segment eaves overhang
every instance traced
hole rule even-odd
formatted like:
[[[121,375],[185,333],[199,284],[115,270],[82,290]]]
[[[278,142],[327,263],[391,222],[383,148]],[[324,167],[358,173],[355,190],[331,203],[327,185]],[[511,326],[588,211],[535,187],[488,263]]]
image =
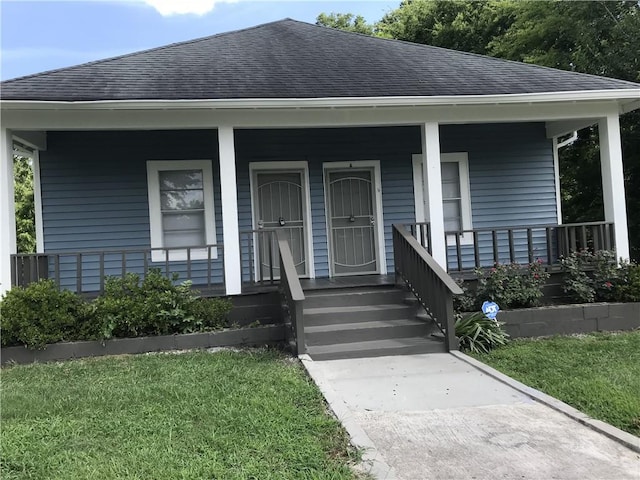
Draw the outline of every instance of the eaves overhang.
[[[640,108],[640,88],[633,89],[600,90],[519,94],[479,95],[365,97],[296,98],[205,99],[163,100],[165,99],[72,101],[0,100],[0,105],[3,110],[167,110],[174,109],[185,110],[204,109],[227,110],[276,109],[317,109],[404,107],[425,107],[499,105],[523,105],[594,102],[608,101],[615,102],[619,105],[620,114]]]

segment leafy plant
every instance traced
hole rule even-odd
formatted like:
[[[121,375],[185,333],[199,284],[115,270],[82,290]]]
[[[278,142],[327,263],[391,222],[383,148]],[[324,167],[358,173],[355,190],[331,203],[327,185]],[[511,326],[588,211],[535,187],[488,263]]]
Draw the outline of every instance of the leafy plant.
[[[59,290],[53,280],[42,280],[30,284],[26,288],[16,287],[7,292],[0,302],[0,330],[1,342],[3,346],[19,344],[24,344],[31,348],[42,348],[48,343],[63,341],[71,341],[93,336],[96,332],[92,314],[92,310],[82,298],[76,294],[67,290]]]
[[[633,263],[624,263],[621,267],[619,274],[618,286],[616,286],[615,295],[617,301],[626,302],[640,302],[640,265]]]
[[[455,334],[458,338],[461,349],[476,353],[486,353],[495,348],[506,344],[509,336],[504,330],[501,323],[490,319],[483,312],[476,312],[464,317],[458,314],[455,324]]]
[[[542,265],[541,261],[537,261],[524,266],[516,263],[506,264],[496,264],[488,273],[480,269],[475,270],[478,277],[478,284],[476,296],[476,308],[479,308],[478,302],[489,300],[497,303],[503,308],[523,308],[537,306],[543,295],[542,289],[549,275]]]
[[[596,301],[617,301],[620,291],[618,287],[625,274],[623,269],[618,268],[613,251],[599,251],[594,253],[588,250],[582,250],[572,253],[561,260],[564,275],[563,290],[575,301],[581,303],[590,303]]]
[[[199,292],[193,290],[190,281],[186,281],[176,286],[177,274],[168,279],[157,269],[150,269],[142,282],[138,274],[129,273],[123,278],[108,278],[105,283],[105,293],[96,299],[94,303],[97,316],[105,339],[111,336],[122,337],[132,337],[150,335],[163,335],[177,333],[188,333],[218,329],[223,327],[231,307],[230,301],[225,299],[204,299],[198,297]]]
[[[472,311],[477,309],[477,303],[475,291],[474,291],[469,288],[464,280],[460,278],[455,280],[457,285],[460,287],[463,293],[458,295],[454,295],[453,299],[453,303],[454,311],[458,313]]]

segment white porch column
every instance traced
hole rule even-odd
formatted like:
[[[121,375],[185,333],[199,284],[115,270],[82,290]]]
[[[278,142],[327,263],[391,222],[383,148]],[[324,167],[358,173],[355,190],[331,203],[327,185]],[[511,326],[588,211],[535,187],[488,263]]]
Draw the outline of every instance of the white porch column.
[[[425,205],[425,220],[430,223],[432,256],[443,269],[447,270],[446,243],[444,224],[443,201],[442,194],[440,149],[439,124],[434,122],[421,125],[423,178]]]
[[[232,295],[241,293],[241,267],[239,237],[238,210],[236,176],[236,168],[234,138],[233,128],[229,126],[218,127],[218,137],[221,193],[223,229],[224,270],[226,293]]]
[[[13,153],[12,136],[10,131],[4,128],[0,130],[0,296],[11,288],[11,268],[10,255],[16,253],[16,230],[15,217],[14,194]]]
[[[628,234],[625,191],[619,118],[617,114],[611,114],[598,121],[602,180],[605,221],[614,222],[616,257],[629,260],[629,241]]]

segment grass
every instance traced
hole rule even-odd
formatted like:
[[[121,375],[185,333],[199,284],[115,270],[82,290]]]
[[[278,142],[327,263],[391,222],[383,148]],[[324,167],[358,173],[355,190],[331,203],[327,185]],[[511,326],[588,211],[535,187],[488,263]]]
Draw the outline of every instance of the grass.
[[[139,355],[9,367],[2,370],[2,424],[0,477],[4,479],[206,479],[350,479],[356,476],[349,467],[358,455],[349,445],[346,434],[337,421],[328,415],[320,393],[297,362],[274,351],[259,350],[251,352],[231,352]]]
[[[556,337],[545,339],[520,339],[487,354],[473,355],[477,359],[522,382],[557,398],[589,415],[640,437],[640,331],[623,333],[596,333],[587,335]]]

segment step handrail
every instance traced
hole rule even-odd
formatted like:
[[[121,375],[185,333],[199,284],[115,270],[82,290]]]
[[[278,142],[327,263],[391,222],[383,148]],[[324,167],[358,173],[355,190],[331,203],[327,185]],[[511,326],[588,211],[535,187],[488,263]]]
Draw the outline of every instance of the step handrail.
[[[458,344],[455,334],[455,322],[453,306],[453,295],[458,295],[464,293],[461,289],[442,267],[436,262],[422,245],[407,230],[405,226],[393,224],[393,243],[396,275],[400,276],[442,332],[444,334],[447,351],[458,349]]]
[[[285,324],[289,324],[287,331],[287,340],[292,346],[298,355],[303,354],[307,352],[304,330],[303,307],[305,296],[301,286],[287,237],[284,231],[278,230],[276,234],[278,247],[280,267],[280,275],[279,290],[282,296],[285,309]]]

